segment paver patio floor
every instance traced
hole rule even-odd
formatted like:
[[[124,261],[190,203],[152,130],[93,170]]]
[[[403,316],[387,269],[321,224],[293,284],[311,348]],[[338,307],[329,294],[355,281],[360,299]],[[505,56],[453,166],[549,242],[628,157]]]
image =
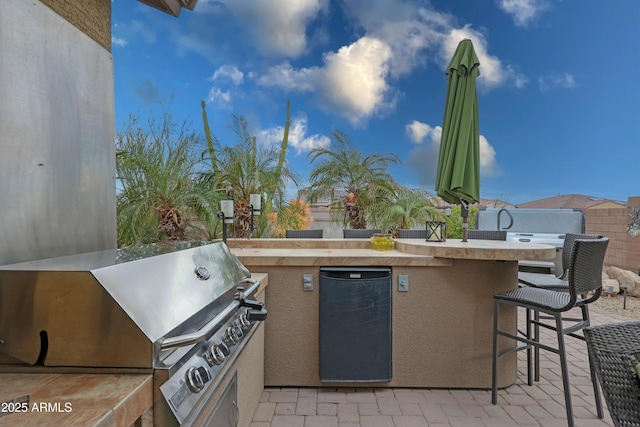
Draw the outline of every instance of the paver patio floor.
[[[491,390],[369,388],[266,388],[253,418],[252,427],[444,427],[505,427],[532,426],[551,427],[567,425],[558,355],[541,350],[541,380],[532,386],[526,385],[526,352],[520,351],[518,358],[518,377],[515,384],[498,392],[498,405],[491,405]],[[575,423],[577,427],[595,427],[614,426],[604,403],[605,415],[603,420],[597,419],[589,370],[586,342],[569,337],[566,341]],[[591,325],[629,321],[627,317],[590,307]],[[542,330],[543,339],[551,343],[555,342],[555,333]]]

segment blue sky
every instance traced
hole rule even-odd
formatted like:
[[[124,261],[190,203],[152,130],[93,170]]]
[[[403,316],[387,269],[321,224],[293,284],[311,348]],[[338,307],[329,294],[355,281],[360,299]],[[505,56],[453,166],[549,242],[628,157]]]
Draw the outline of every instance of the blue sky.
[[[121,128],[131,113],[145,118],[168,109],[176,121],[190,120],[194,128],[202,129],[200,101],[205,99],[211,130],[222,143],[233,145],[239,141],[230,128],[232,114],[245,116],[260,144],[279,144],[282,137],[287,100],[291,100],[291,126],[287,162],[305,181],[312,166],[307,155],[310,149],[327,144],[332,130],[343,130],[364,154],[394,152],[403,162],[390,168],[399,183],[433,192],[446,85],[445,69],[460,39],[471,38],[480,61],[478,85],[481,143],[481,197],[519,203],[560,194],[576,193],[625,201],[628,196],[640,195],[638,168],[640,161],[640,0],[599,1],[595,0],[430,0],[198,0],[194,12],[184,9],[178,19],[133,0],[112,0],[112,51],[114,58],[116,128]]]

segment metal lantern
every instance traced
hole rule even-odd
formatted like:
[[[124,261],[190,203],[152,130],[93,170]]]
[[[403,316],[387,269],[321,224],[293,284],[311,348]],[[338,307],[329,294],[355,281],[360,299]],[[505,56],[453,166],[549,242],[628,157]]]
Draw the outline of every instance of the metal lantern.
[[[434,221],[426,221],[426,228],[427,236],[426,241],[433,242],[442,242],[446,241],[446,222]]]

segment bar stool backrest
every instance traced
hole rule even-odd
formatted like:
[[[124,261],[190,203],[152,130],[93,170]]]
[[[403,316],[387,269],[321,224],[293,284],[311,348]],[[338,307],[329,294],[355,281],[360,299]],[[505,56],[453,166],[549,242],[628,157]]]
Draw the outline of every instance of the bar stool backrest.
[[[369,238],[373,236],[373,234],[377,234],[381,233],[381,229],[343,229],[343,238]]]
[[[600,235],[588,234],[566,233],[564,240],[562,258],[562,264],[563,272],[560,277],[564,278],[569,268],[571,254],[574,241],[578,239],[587,240],[601,239],[600,238],[604,237]]]
[[[323,229],[315,229],[313,230],[285,230],[285,237],[288,238],[323,238]]]
[[[418,239],[421,238],[426,239],[427,237],[427,233],[426,229],[398,229],[398,238]]]
[[[495,240],[506,241],[507,231],[503,230],[469,230],[467,235],[468,239]]]
[[[587,295],[590,291],[595,293],[584,302],[590,303],[599,298],[602,290],[602,271],[605,255],[609,240],[608,238],[604,237],[596,240],[584,240],[578,239],[573,241],[568,279],[569,289],[573,300],[579,295]]]

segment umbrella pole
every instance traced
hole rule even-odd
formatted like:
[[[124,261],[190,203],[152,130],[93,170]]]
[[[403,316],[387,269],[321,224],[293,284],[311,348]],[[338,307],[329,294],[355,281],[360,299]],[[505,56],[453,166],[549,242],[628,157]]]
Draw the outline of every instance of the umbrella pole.
[[[462,242],[467,242],[468,240],[468,223],[469,209],[469,205],[466,201],[461,199],[461,205],[462,227]]]

